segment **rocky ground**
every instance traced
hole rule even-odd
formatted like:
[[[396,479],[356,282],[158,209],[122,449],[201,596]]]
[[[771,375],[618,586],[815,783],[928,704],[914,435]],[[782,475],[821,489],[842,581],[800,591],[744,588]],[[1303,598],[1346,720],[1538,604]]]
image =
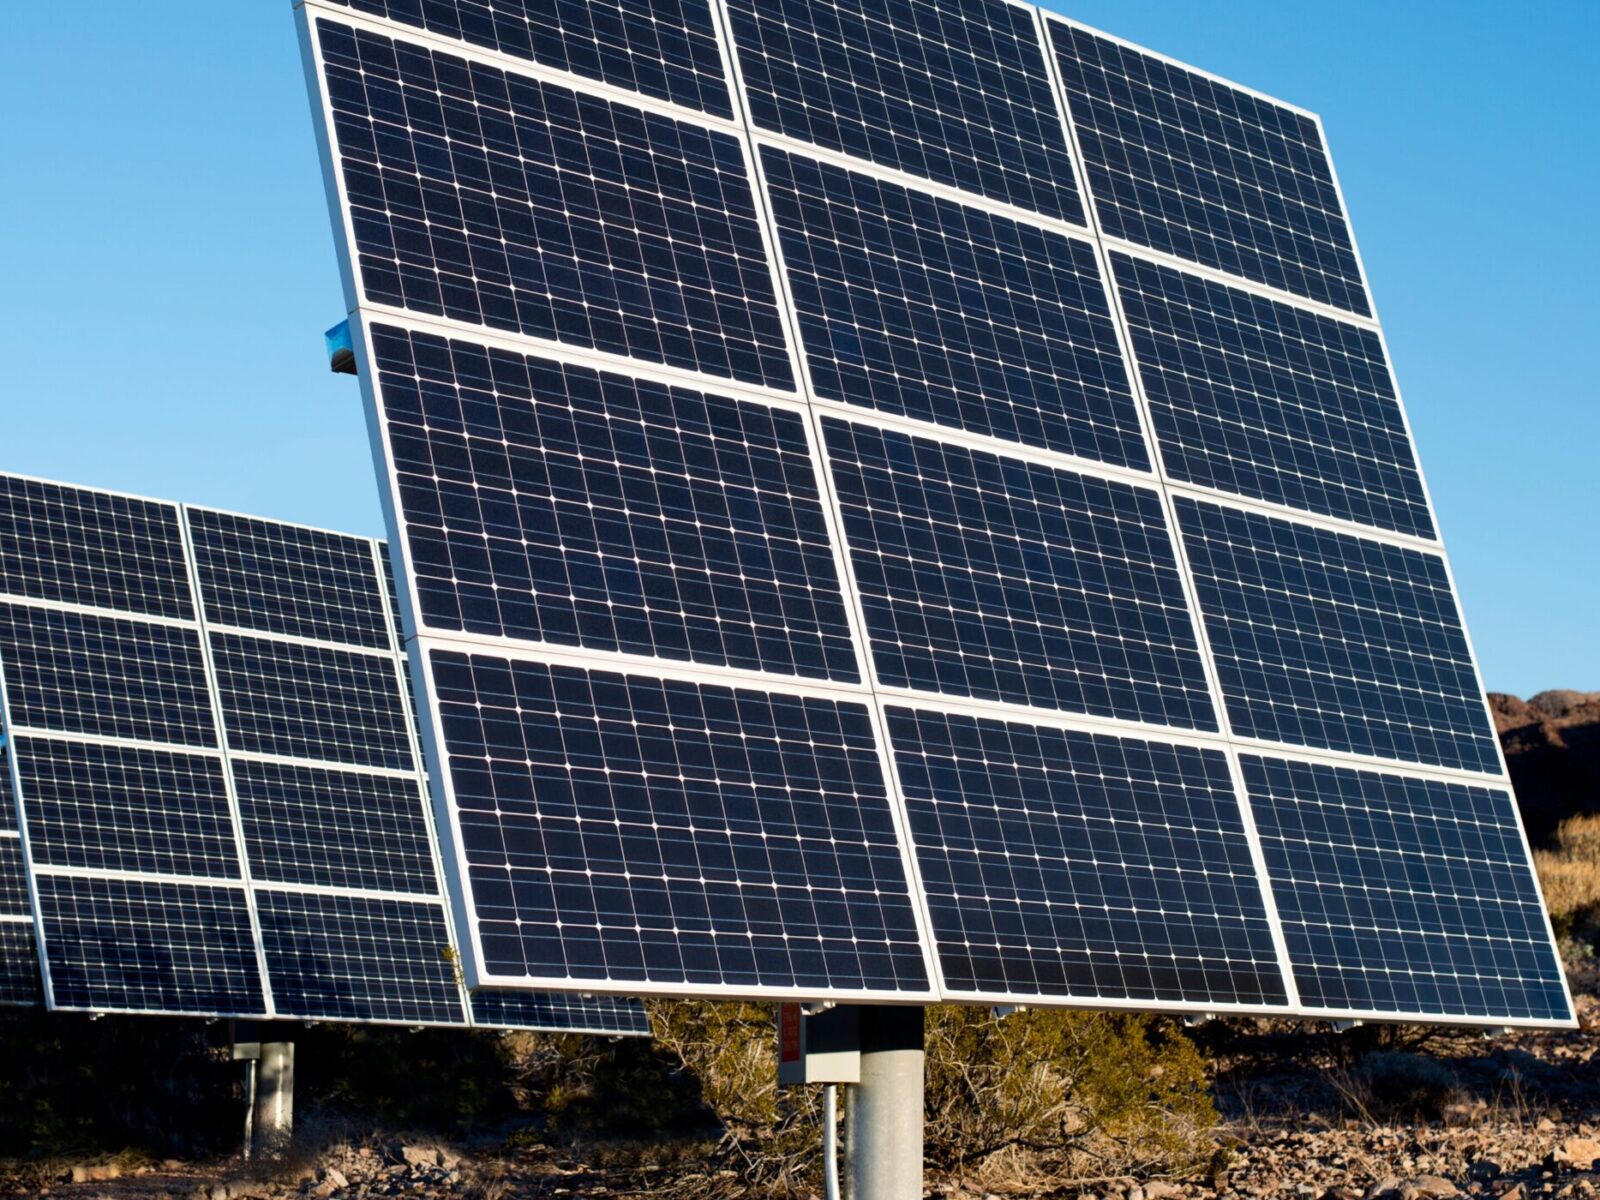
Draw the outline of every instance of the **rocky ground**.
[[[1434,1120],[1386,1120],[1371,1112],[1396,1099],[1373,1091],[1396,1086],[1387,1080],[1364,1082],[1335,1065],[1311,1068],[1305,1053],[1276,1056],[1263,1047],[1286,1034],[1245,1035],[1218,1055],[1217,1093],[1227,1119],[1218,1132],[1219,1150],[1207,1169],[1185,1178],[1101,1180],[1023,1194],[1042,1200],[1417,1200],[1457,1196],[1523,1200],[1600,1198],[1600,1001],[1583,994],[1578,1002],[1585,1029],[1574,1033],[1527,1033],[1429,1042],[1424,1052],[1455,1081]],[[613,1150],[583,1154],[533,1141],[525,1135],[482,1137],[472,1146],[445,1146],[422,1140],[335,1146],[314,1159],[290,1164],[270,1179],[255,1178],[238,1160],[201,1166],[104,1162],[36,1164],[0,1180],[0,1196],[47,1196],[60,1200],[269,1200],[401,1197],[479,1200],[730,1195],[740,1191],[734,1171],[708,1172],[692,1153],[675,1165],[642,1167],[631,1153]],[[932,1181],[927,1195],[944,1200],[985,1200],[993,1194],[955,1180]]]

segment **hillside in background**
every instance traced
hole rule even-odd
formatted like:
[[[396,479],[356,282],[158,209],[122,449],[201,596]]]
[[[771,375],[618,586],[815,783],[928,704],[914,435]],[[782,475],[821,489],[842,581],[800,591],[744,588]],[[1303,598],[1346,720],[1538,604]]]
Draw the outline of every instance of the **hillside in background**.
[[[1600,811],[1600,692],[1544,691],[1525,701],[1512,695],[1490,692],[1489,699],[1529,838],[1537,845],[1548,843],[1559,822],[1572,815]]]

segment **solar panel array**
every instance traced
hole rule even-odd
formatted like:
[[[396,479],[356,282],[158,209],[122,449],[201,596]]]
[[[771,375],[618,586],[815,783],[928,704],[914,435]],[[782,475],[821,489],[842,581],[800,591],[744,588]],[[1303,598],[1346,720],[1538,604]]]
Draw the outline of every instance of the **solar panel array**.
[[[1318,121],[1307,113],[1009,0],[632,0],[620,5],[302,2],[303,48],[394,547],[394,570],[469,980],[484,985],[764,997],[1041,1003],[1517,1023],[1570,1022],[1571,1009],[1385,349]]]
[[[414,735],[407,681],[375,543],[363,538],[0,475],[0,695],[9,769],[0,862],[5,920],[5,998],[26,1002],[43,1000],[58,1009],[645,1032],[640,1005],[627,999],[513,992],[479,1001],[462,987]]]

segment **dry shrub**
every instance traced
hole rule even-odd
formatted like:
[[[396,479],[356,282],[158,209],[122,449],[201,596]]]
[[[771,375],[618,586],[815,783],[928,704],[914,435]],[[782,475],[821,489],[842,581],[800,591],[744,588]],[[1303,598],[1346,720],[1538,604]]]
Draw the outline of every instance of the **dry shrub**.
[[[1206,1089],[1205,1064],[1192,1043],[1173,1022],[1141,1016],[1037,1010],[996,1018],[986,1009],[944,1005],[928,1009],[928,1100],[926,1151],[934,1164],[973,1176],[983,1187],[1035,1187],[1067,1179],[1192,1170],[1214,1151],[1209,1132],[1218,1118]]]
[[[942,1006],[927,1008],[927,1096],[925,1152],[931,1167],[960,1173],[989,1190],[1041,1186],[1071,1178],[1190,1169],[1204,1162],[1214,1151],[1208,1132],[1218,1119],[1205,1088],[1205,1065],[1193,1045],[1172,1022],[1148,1018],[1044,1010],[1020,1012],[998,1020],[985,1008]],[[754,1194],[778,1196],[811,1192],[819,1185],[820,1089],[777,1089],[776,1035],[771,1007],[743,1004],[652,1004],[655,1037],[698,1079],[705,1100],[721,1119],[726,1133],[713,1166],[731,1167]]]
[[[1545,900],[1558,936],[1593,945],[1600,930],[1600,814],[1585,814],[1570,818],[1561,824],[1555,835],[1553,849],[1535,851],[1534,858]]]

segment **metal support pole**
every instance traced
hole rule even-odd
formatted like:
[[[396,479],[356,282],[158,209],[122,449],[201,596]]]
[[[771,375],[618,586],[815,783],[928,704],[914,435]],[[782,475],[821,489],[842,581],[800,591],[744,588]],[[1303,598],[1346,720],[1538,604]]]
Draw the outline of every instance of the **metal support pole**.
[[[254,1125],[260,1158],[269,1160],[281,1156],[288,1148],[293,1132],[294,1048],[293,1042],[264,1042],[260,1046],[260,1057],[258,1066]]]
[[[837,1101],[838,1085],[831,1083],[824,1085],[823,1124],[824,1192],[824,1200],[840,1200],[837,1137]]]
[[[846,1114],[846,1156],[849,1200],[922,1200],[924,1085],[924,1013],[922,1007],[861,1006],[860,1011],[860,1083],[849,1086]]]

